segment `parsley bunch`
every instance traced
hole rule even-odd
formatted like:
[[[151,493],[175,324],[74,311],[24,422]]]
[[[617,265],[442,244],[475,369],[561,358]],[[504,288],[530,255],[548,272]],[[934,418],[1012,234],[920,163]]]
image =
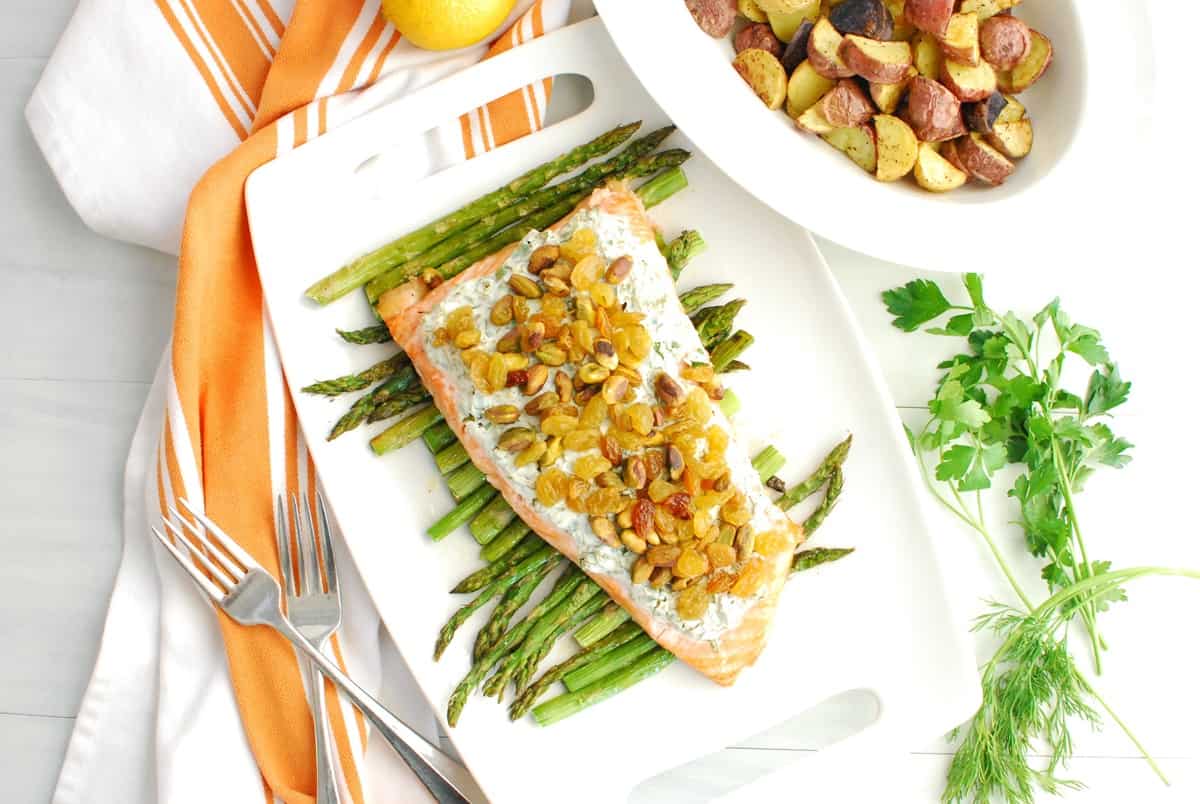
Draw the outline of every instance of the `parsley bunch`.
[[[1086,630],[1096,673],[1101,671],[1101,651],[1106,648],[1096,618],[1113,602],[1125,600],[1124,583],[1137,577],[1170,574],[1200,579],[1200,572],[1154,567],[1113,570],[1109,561],[1090,560],[1073,499],[1096,468],[1126,466],[1132,444],[1115,434],[1104,420],[1128,398],[1131,385],[1122,379],[1095,329],[1072,323],[1055,298],[1027,322],[1011,312],[1000,314],[986,304],[979,274],[962,277],[971,305],[953,305],[934,281],[916,280],[881,294],[895,326],[909,333],[950,313],[940,325],[925,329],[931,334],[965,339],[964,351],[938,365],[943,371],[929,405],[930,417],[917,433],[908,432],[925,483],[940,504],[982,537],[1024,608],[995,605],[975,627],[995,631],[1002,640],[1001,647],[982,670],[983,702],[951,764],[943,801],[985,801],[995,793],[1009,801],[1032,802],[1034,784],[1052,792],[1078,783],[1058,778],[1057,771],[1071,754],[1070,719],[1099,724],[1094,704],[1105,710],[1130,738],[1161,778],[1162,774],[1139,742],[1081,674],[1068,651],[1068,625],[1077,618]],[[1042,572],[1050,596],[1039,606],[1024,592],[997,546],[983,515],[982,492],[992,487],[997,472],[1013,464],[1020,472],[1007,494],[1016,501],[1028,551],[1045,562]],[[1091,369],[1087,385],[1076,393],[1062,386],[1068,359],[1082,361]],[[1045,767],[1032,769],[1025,758],[1039,738],[1051,747]]]

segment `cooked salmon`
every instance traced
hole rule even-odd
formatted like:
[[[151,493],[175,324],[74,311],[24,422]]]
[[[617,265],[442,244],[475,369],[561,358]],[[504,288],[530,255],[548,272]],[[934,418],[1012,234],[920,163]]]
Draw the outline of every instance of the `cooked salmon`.
[[[761,653],[802,529],[775,507],[717,404],[721,391],[698,335],[678,301],[667,264],[655,245],[654,229],[639,198],[623,184],[614,183],[594,192],[562,221],[474,264],[461,274],[429,291],[418,280],[386,294],[379,307],[396,342],[407,352],[442,413],[476,465],[534,532],[579,566],[664,647],[715,682],[727,685]]]

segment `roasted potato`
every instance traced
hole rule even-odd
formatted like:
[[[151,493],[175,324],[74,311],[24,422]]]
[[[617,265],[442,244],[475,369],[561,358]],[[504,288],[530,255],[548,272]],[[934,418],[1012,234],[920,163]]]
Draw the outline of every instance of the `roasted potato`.
[[[910,67],[909,72],[905,79],[900,82],[891,84],[879,84],[873,83],[869,84],[869,94],[881,113],[888,114],[893,114],[899,106],[900,102],[908,88],[911,78],[917,74],[915,68]]]
[[[1032,36],[1029,28],[1022,20],[1010,15],[1000,15],[989,18],[979,28],[979,47],[983,58],[997,70],[1013,70],[1028,53],[1032,45]]]
[[[797,30],[806,22],[814,22],[820,15],[820,4],[819,0],[800,10],[786,13],[768,13],[768,20],[777,37],[785,42],[790,42]]]
[[[873,103],[857,82],[851,79],[840,79],[834,87],[822,97],[819,104],[826,120],[836,127],[849,127],[861,125],[871,120],[875,112]]]
[[[905,17],[917,28],[940,37],[944,36],[949,21],[954,12],[955,0],[906,0],[904,9]]]
[[[715,38],[722,38],[728,35],[732,29],[737,15],[736,0],[686,0],[686,6],[701,29],[706,33]]]
[[[1053,59],[1053,47],[1049,39],[1040,33],[1031,29],[1031,44],[1028,53],[1011,71],[1001,71],[997,77],[1000,88],[1007,94],[1016,94],[1026,90],[1036,82],[1050,65]]]
[[[908,174],[913,168],[917,159],[919,143],[911,128],[899,118],[885,114],[875,115],[874,121],[877,162],[875,174],[878,180],[888,182],[897,180]]]
[[[869,173],[875,173],[877,165],[877,151],[875,131],[869,124],[860,126],[837,128],[826,134],[821,135],[822,139],[842,152],[863,169]]]
[[[940,39],[940,46],[947,59],[973,66],[979,64],[980,54],[980,30],[977,16],[970,14],[954,14],[948,23],[945,36]]]
[[[793,72],[787,86],[787,94],[788,114],[794,118],[798,117],[818,102],[822,96],[834,87],[835,81],[820,75],[812,67],[808,61],[803,61]]]
[[[912,63],[912,51],[906,42],[883,42],[853,34],[844,37],[839,53],[844,63],[858,75],[873,83],[897,83],[904,80]]]
[[[1004,96],[998,92],[993,92],[987,99],[963,105],[964,120],[970,129],[981,133],[989,133],[997,119],[1008,103]]]
[[[957,169],[967,174],[969,182],[970,177],[960,159],[957,152],[956,140],[950,140],[940,144],[939,154]]]
[[[1026,117],[1026,109],[1015,97],[1008,95],[1003,95],[1006,104],[995,121],[999,123],[1014,121]]]
[[[824,116],[820,104],[815,104],[798,116],[795,121],[798,128],[804,131],[820,135],[831,133],[835,128]]]
[[[802,10],[814,5],[813,0],[754,0],[760,9],[768,14],[784,14]],[[815,5],[819,7],[820,3],[818,0]]]
[[[733,61],[733,66],[764,104],[771,109],[778,109],[782,106],[787,94],[787,77],[778,59],[767,51],[759,49],[746,49],[737,54]]]
[[[753,0],[737,0],[737,10],[742,16],[751,21],[761,23],[767,21],[767,16],[765,11]]]
[[[829,15],[830,22],[842,35],[855,34],[878,40],[891,40],[893,32],[893,18],[882,0],[846,0],[830,10]]]
[[[904,15],[904,8],[905,0],[885,0],[885,4],[892,17],[893,32],[890,38],[894,41],[907,41],[916,33],[916,29]]]
[[[910,44],[912,51],[913,62],[919,74],[926,78],[937,80],[940,75],[944,56],[937,38],[932,34],[923,31],[917,33],[911,40]]]
[[[1020,0],[963,0],[960,9],[960,13],[974,13],[981,22],[993,16],[1001,13],[1019,4]]]
[[[1033,129],[1031,121],[1026,117],[1018,120],[996,123],[991,131],[986,137],[988,143],[1010,160],[1024,157],[1031,151],[1033,144]]]
[[[951,139],[965,133],[966,129],[962,118],[960,102],[948,89],[936,81],[918,75],[911,81],[906,99],[900,114],[901,118],[911,126],[919,139],[925,142],[938,142]]]
[[[763,50],[778,58],[782,55],[783,45],[776,37],[769,25],[762,23],[752,23],[742,28],[734,38],[735,53],[739,53],[744,50],[755,48]]]
[[[809,35],[807,46],[808,61],[819,74],[828,78],[846,78],[854,75],[854,71],[847,66],[840,55],[840,49],[843,43],[843,39],[826,17],[822,17],[815,24]]]
[[[807,57],[807,47],[809,36],[813,27],[813,22],[805,19],[797,29],[786,46],[780,59],[785,70],[790,76],[795,70]]]
[[[945,59],[942,66],[941,81],[960,101],[967,102],[984,100],[997,89],[997,76],[989,64],[983,60],[972,66]]]
[[[956,141],[956,147],[959,160],[973,178],[993,186],[1001,185],[1016,167],[1010,160],[984,140],[980,133],[973,133]]]
[[[938,153],[933,143],[921,142],[918,147],[918,152],[913,172],[919,186],[931,192],[945,192],[956,189],[966,183],[968,177],[966,172],[957,168]]]

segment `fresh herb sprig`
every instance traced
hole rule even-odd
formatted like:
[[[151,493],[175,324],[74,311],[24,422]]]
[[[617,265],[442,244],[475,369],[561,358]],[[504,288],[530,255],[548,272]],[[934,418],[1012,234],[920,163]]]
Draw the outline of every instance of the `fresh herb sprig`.
[[[1200,571],[1153,567],[1113,570],[1110,562],[1090,560],[1074,502],[1088,477],[1100,466],[1119,468],[1129,463],[1132,444],[1116,435],[1102,419],[1126,401],[1132,385],[1123,379],[1095,329],[1072,323],[1055,298],[1027,322],[1011,312],[1000,314],[985,303],[981,276],[971,273],[962,277],[971,305],[953,305],[934,281],[916,280],[882,294],[896,327],[909,333],[950,313],[941,326],[928,327],[929,334],[965,338],[965,351],[938,365],[944,372],[929,403],[930,419],[910,438],[923,479],[939,503],[981,536],[1024,608],[996,605],[976,622],[976,629],[996,632],[1002,645],[982,670],[983,702],[950,766],[943,802],[986,801],[995,794],[1011,802],[1032,802],[1035,785],[1050,792],[1079,785],[1056,775],[1071,752],[1070,720],[1077,719],[1098,726],[1100,707],[1118,724],[1161,778],[1161,771],[1131,731],[1080,673],[1068,649],[1069,624],[1078,617],[1085,627],[1097,674],[1105,644],[1097,627],[1097,616],[1113,602],[1125,600],[1124,583],[1148,575],[1181,575],[1200,580]],[[1046,562],[1041,573],[1051,595],[1038,606],[1022,588],[997,546],[983,514],[982,492],[992,486],[997,472],[1012,464],[1020,470],[1008,494],[1019,504],[1019,520],[1029,552]],[[1081,360],[1092,369],[1086,388],[1077,394],[1062,386],[1067,360]],[[1033,769],[1027,759],[1039,739],[1050,745],[1045,767]]]

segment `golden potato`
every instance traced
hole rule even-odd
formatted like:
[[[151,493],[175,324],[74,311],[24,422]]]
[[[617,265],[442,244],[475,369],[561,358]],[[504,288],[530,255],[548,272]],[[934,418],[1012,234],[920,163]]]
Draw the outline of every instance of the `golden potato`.
[[[1033,130],[1032,123],[1027,117],[1023,119],[994,124],[992,130],[987,136],[987,142],[1009,159],[1016,159],[1024,157],[1031,151],[1033,144]]]
[[[875,174],[878,180],[888,182],[897,180],[908,174],[913,168],[917,159],[919,142],[910,127],[897,117],[885,114],[875,115],[874,122],[876,138],[877,164]]]
[[[980,31],[978,17],[973,14],[954,14],[948,24],[945,36],[941,38],[940,45],[947,59],[970,65],[978,64],[980,57]]]
[[[845,64],[840,54],[843,39],[827,18],[823,17],[817,21],[809,35],[807,46],[808,60],[817,73],[828,78],[846,78],[854,75],[854,71]]]
[[[886,114],[891,114],[895,112],[908,88],[911,79],[918,74],[915,68],[910,67],[909,72],[905,79],[900,82],[889,84],[870,83],[869,88],[870,96],[880,111]]]
[[[800,63],[788,81],[787,92],[788,114],[795,118],[814,105],[827,92],[832,89],[835,83],[833,79],[827,78],[817,73],[807,60]]]
[[[935,143],[921,142],[918,147],[917,159],[913,169],[915,179],[920,187],[932,192],[946,192],[962,186],[967,180],[967,175],[938,154]]]
[[[754,48],[741,51],[734,57],[733,66],[764,104],[771,109],[778,109],[782,106],[787,93],[787,76],[778,59],[764,50]]]
[[[997,76],[1000,89],[1007,94],[1017,94],[1026,90],[1037,81],[1053,61],[1053,47],[1049,39],[1040,33],[1030,29],[1031,42],[1028,54],[1010,71],[1002,71]]]
[[[877,162],[877,152],[874,129],[869,125],[864,126],[837,128],[826,134],[821,135],[826,142],[841,151],[864,170],[870,173],[875,173]]]
[[[942,66],[941,81],[961,102],[981,101],[989,97],[997,88],[997,75],[990,65],[984,60],[973,66],[945,59]]]
[[[928,79],[938,80],[944,58],[941,48],[936,37],[926,32],[919,32],[910,41],[913,63],[920,75]]]

